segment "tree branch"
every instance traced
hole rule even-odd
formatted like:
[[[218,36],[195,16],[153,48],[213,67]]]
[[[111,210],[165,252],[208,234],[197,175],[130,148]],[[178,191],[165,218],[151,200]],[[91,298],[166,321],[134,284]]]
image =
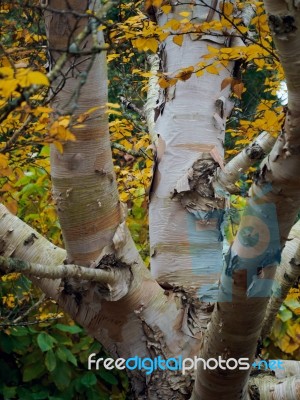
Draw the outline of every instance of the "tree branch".
[[[113,142],[111,142],[111,148],[117,149],[131,155],[135,157],[142,157],[146,158],[147,156],[148,155],[141,150],[141,149],[137,151],[132,149],[128,149],[124,146],[119,143]]]
[[[120,100],[121,102],[127,109],[132,110],[138,114],[143,120],[145,117],[144,111],[134,104],[134,103],[123,96],[120,96]]]
[[[234,184],[239,180],[241,173],[246,171],[250,166],[257,162],[262,160],[271,150],[276,141],[276,138],[272,136],[267,132],[263,131],[250,145],[245,148],[237,155],[226,164],[224,170],[219,170],[218,175],[217,173],[216,181],[222,185],[229,193],[236,193],[240,190]]]
[[[46,298],[46,296],[44,293],[40,296],[39,300],[30,307],[23,313],[13,320],[12,324],[16,324],[23,319],[42,304]]]
[[[120,279],[124,279],[122,270],[118,269],[114,269],[108,270],[83,267],[76,265],[69,264],[54,266],[56,267],[32,263],[17,259],[0,256],[0,269],[6,273],[19,272],[31,276],[42,278],[54,279],[71,278],[78,280],[84,280],[108,284],[114,283]]]
[[[148,128],[150,137],[151,137],[152,143],[156,144],[158,137],[155,131],[155,110],[158,105],[160,87],[158,83],[158,78],[157,73],[159,69],[159,63],[160,63],[158,55],[155,54],[148,57],[148,62],[150,65],[150,70],[151,76],[149,80],[149,86],[147,94],[147,101],[144,107],[144,114],[146,118]]]

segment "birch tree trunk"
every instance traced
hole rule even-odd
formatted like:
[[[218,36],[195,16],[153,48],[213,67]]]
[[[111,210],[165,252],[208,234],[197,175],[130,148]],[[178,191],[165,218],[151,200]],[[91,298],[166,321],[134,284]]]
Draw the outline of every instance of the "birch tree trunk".
[[[276,267],[280,261],[280,254],[292,226],[296,219],[300,205],[299,172],[300,165],[299,146],[299,76],[297,66],[299,62],[300,38],[299,34],[300,10],[295,2],[265,0],[270,25],[282,65],[285,71],[289,97],[287,116],[282,132],[269,156],[263,161],[258,175],[250,191],[250,200],[242,218],[238,233],[228,254],[220,285],[220,291],[223,295],[214,310],[201,353],[202,357],[206,359],[225,353],[226,358],[248,357],[253,360],[264,317]],[[220,376],[221,370],[207,371],[202,369],[197,371],[197,376],[193,399],[248,399],[247,382],[250,371],[241,371],[237,370],[227,371],[226,377],[231,383],[224,388]]]
[[[229,89],[221,90],[221,82],[230,72],[232,64],[215,76],[208,73],[199,78],[193,72],[188,80],[179,80],[176,84],[161,91],[158,107],[160,111],[156,124],[156,132],[159,136],[157,156],[157,165],[150,205],[150,225],[151,269],[153,275],[161,285],[168,284],[181,287],[194,294],[206,297],[212,283],[217,282],[222,266],[222,247],[220,229],[225,202],[214,194],[210,184],[210,180],[218,165],[223,163],[225,124],[226,118],[232,107],[228,99]],[[161,71],[172,77],[185,68],[194,67],[202,60],[202,56],[208,53],[208,44],[220,49],[229,44],[228,38],[209,35],[184,34],[181,47],[173,41],[173,35],[169,35],[161,47]],[[218,18],[218,14],[212,10],[219,5],[213,0],[204,5],[189,4],[172,6],[172,12],[168,14],[157,12],[158,25],[164,26],[168,20],[182,19],[181,12],[190,12],[189,19],[203,22]]]

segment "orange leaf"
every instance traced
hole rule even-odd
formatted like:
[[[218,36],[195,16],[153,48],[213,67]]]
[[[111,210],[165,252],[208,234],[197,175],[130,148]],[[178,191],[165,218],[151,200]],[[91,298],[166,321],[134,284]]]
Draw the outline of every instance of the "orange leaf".
[[[232,83],[233,78],[232,77],[228,77],[224,79],[221,84],[221,90],[225,89],[228,85]]]
[[[243,92],[244,88],[244,84],[242,83],[238,83],[233,86],[233,91],[240,100],[241,98],[241,96]]]
[[[185,81],[189,79],[194,71],[194,67],[192,66],[191,66],[190,67],[182,69],[176,76],[179,80]]]

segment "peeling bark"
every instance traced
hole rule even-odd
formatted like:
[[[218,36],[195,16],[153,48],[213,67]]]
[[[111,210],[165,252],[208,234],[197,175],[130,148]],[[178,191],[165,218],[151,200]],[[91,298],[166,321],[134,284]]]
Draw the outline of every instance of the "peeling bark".
[[[221,82],[230,72],[231,65],[227,70],[222,70],[218,76],[207,73],[199,79],[194,73],[187,81],[178,81],[175,86],[169,87],[160,93],[158,104],[159,115],[156,122],[155,130],[159,137],[157,148],[157,167],[155,175],[149,213],[150,225],[151,269],[154,276],[162,286],[168,284],[188,288],[196,293],[200,290],[200,295],[206,291],[210,284],[217,280],[222,266],[222,248],[220,240],[219,221],[220,214],[216,209],[224,207],[221,201],[210,192],[199,194],[192,183],[195,178],[196,170],[204,160],[212,165],[216,161],[222,164],[225,123],[226,117],[231,108],[228,98],[229,89],[221,90]],[[185,34],[181,47],[175,44],[170,35],[161,46],[162,60],[161,70],[171,76],[183,68],[196,65],[207,52],[207,45],[213,44],[218,48],[227,43],[227,38],[205,35],[201,37]],[[192,13],[191,17],[200,22],[212,18],[219,18],[206,5],[189,5],[188,10]],[[170,19],[182,18],[179,13],[186,10],[187,4],[177,5],[172,4],[172,12],[167,15],[157,12],[157,21],[162,26]],[[213,2],[208,2],[209,6],[218,5]],[[201,185],[196,186],[201,192]],[[194,187],[190,191],[190,184]],[[207,206],[202,209],[203,203]]]

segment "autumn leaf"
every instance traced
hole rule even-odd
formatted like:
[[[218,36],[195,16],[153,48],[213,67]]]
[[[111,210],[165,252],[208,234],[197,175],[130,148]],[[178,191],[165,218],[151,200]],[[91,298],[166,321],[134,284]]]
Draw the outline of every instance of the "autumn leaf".
[[[222,10],[221,10],[225,15],[230,17],[232,15],[234,8],[233,4],[229,2],[226,2],[223,6]]]
[[[234,84],[233,89],[234,94],[240,99],[244,89],[244,84],[242,83],[236,83],[238,84]]]
[[[220,71],[216,68],[217,67],[213,65],[209,65],[206,69],[206,70],[208,73],[217,75],[219,72]]]
[[[21,87],[28,87],[32,85],[40,85],[49,86],[49,81],[47,77],[42,73],[38,71],[32,71],[28,69],[21,69],[17,71],[16,76],[18,83]]]
[[[58,141],[55,141],[53,142],[58,151],[62,154],[63,152],[63,145],[62,143]]]
[[[177,35],[173,37],[173,42],[179,46],[182,46],[183,40],[183,35]]]
[[[190,14],[191,13],[187,11],[183,11],[178,14],[184,17],[188,17]]]
[[[3,169],[7,168],[8,166],[8,157],[6,155],[2,154],[0,154],[0,168]]]
[[[148,38],[139,38],[137,39],[132,41],[132,43],[138,50],[142,50],[144,51],[151,50],[155,54],[158,48],[158,41],[154,38],[146,39]]]
[[[166,88],[174,85],[175,83],[176,85],[177,79],[173,78],[169,78],[165,76],[164,76],[159,79],[158,83],[160,86],[160,87],[165,89]]]
[[[232,77],[228,77],[224,79],[223,80],[221,84],[221,90],[225,89],[226,87],[232,83],[233,78]]]
[[[169,5],[165,5],[161,7],[161,10],[164,12],[162,13],[169,14],[171,12],[172,8],[173,7]]]
[[[194,67],[192,66],[190,66],[190,67],[182,69],[176,76],[176,78],[182,81],[185,81],[189,79],[194,71]]]

